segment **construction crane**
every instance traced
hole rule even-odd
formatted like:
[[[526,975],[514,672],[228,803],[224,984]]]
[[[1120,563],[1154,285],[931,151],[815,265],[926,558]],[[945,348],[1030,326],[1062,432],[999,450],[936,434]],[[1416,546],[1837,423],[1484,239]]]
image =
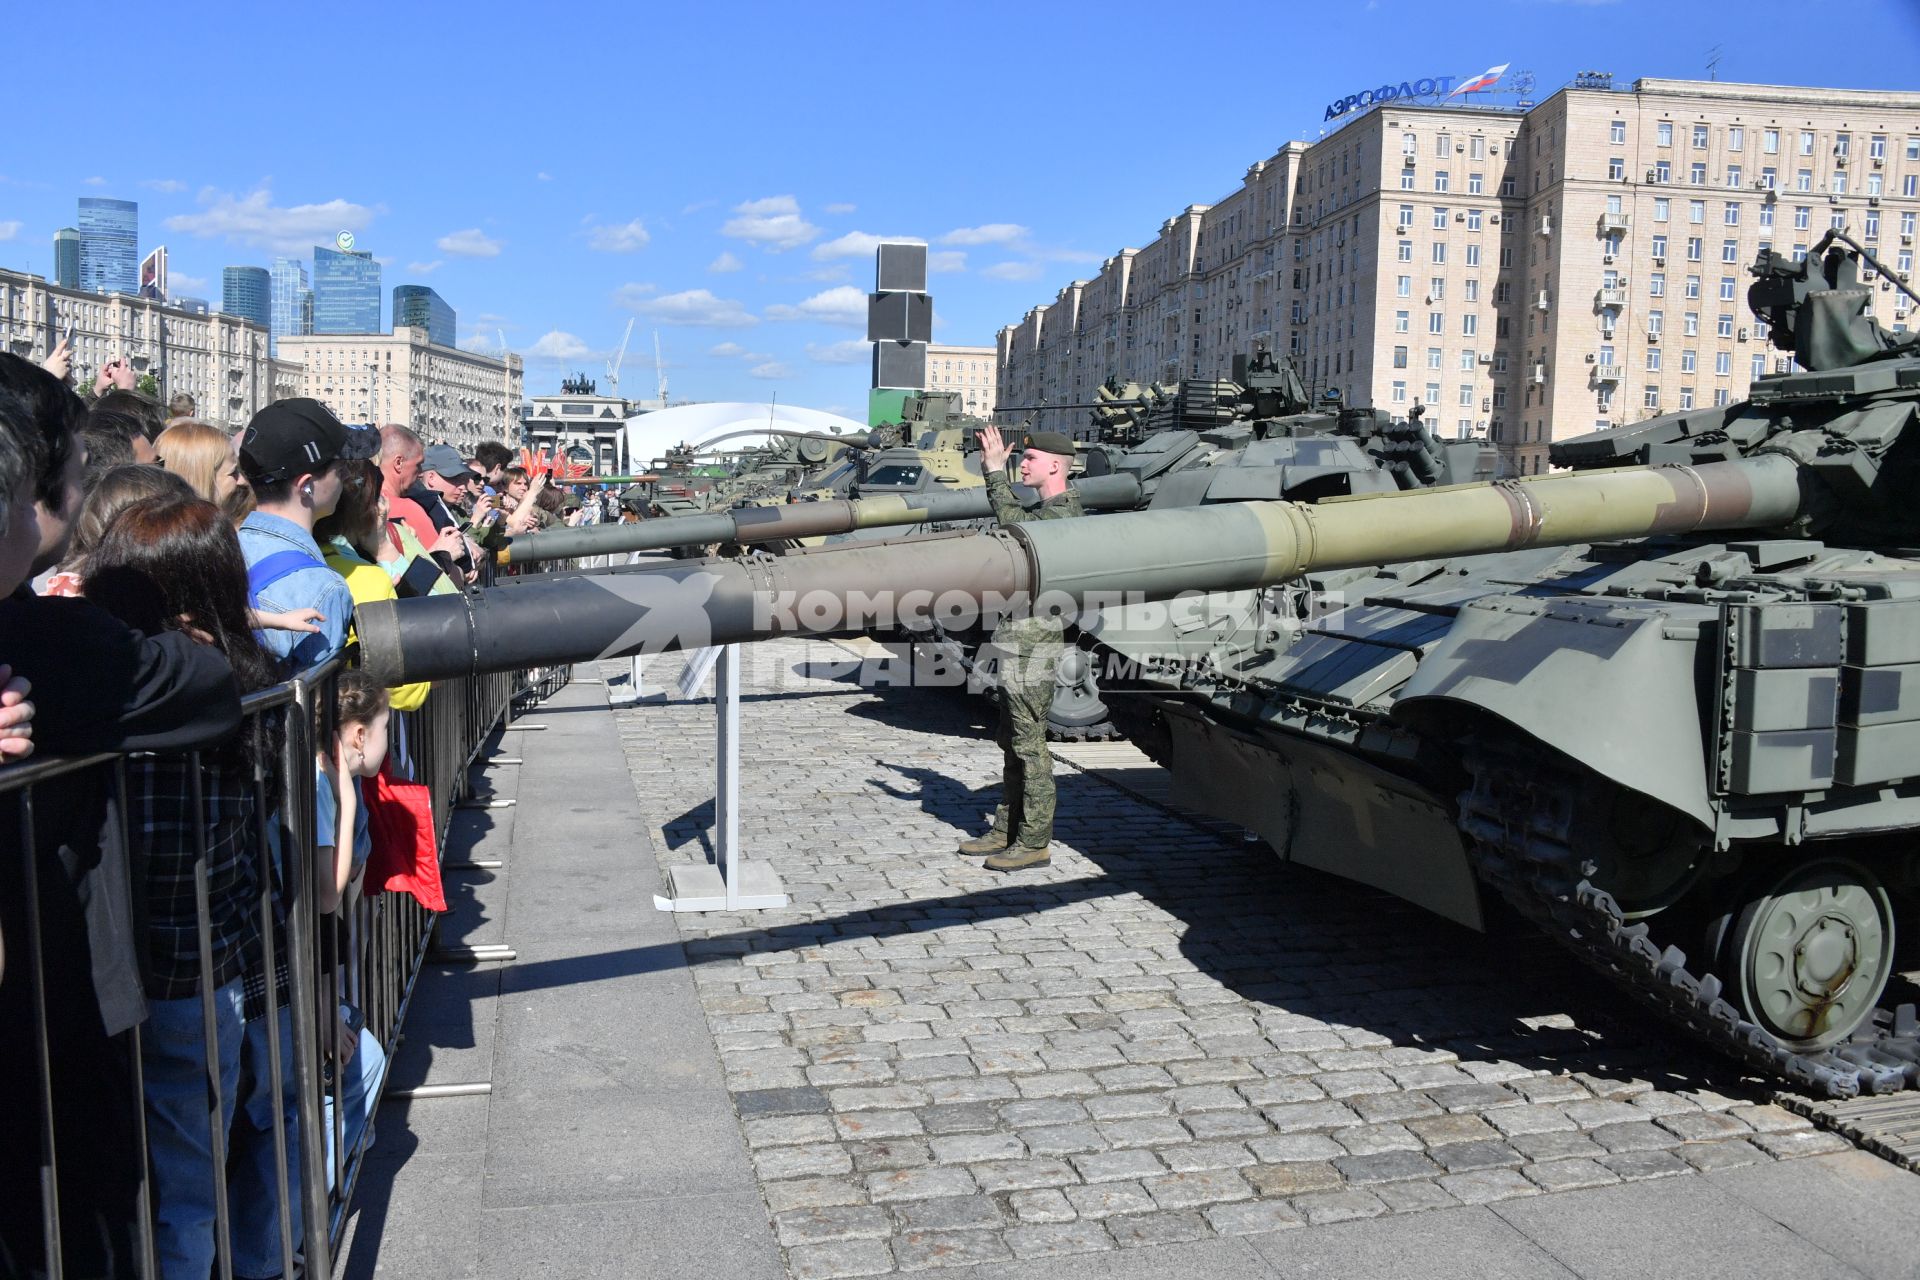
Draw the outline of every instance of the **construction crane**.
[[[668,383],[661,356],[660,344],[658,331],[654,330],[653,335],[655,354],[657,389],[657,397],[663,409],[666,405],[668,393]]]
[[[610,386],[610,393],[617,396],[619,384],[619,372],[625,356],[635,322],[635,318],[630,318],[618,351],[615,356],[607,365],[607,376]]]

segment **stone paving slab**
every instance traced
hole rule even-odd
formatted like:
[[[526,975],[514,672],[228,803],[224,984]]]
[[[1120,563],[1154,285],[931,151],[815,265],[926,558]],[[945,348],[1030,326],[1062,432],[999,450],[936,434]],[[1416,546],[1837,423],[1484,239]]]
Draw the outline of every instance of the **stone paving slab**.
[[[770,862],[794,900],[784,911],[676,917],[685,953],[759,1182],[794,1276],[856,1275],[954,1265],[1107,1276],[1145,1256],[1194,1259],[1152,1274],[1202,1273],[1202,1249],[1251,1267],[1338,1231],[1373,1241],[1383,1264],[1420,1231],[1397,1220],[1454,1223],[1463,1266],[1480,1242],[1516,1265],[1590,1211],[1597,1240],[1639,1205],[1713,1200],[1789,1234],[1698,1175],[1833,1149],[1735,1065],[1674,1048],[1665,1032],[1524,928],[1474,935],[1378,892],[1276,861],[1270,851],[1063,767],[1053,865],[1004,877],[953,853],[954,842],[983,828],[1000,768],[986,705],[944,691],[860,687],[845,648],[797,639],[743,649],[741,838],[747,855]],[[711,847],[714,708],[696,700],[617,713],[629,772],[662,865],[706,858]],[[671,681],[679,660],[648,659],[649,684]],[[1607,1274],[1605,1252],[1569,1261],[1577,1274]],[[1619,1210],[1582,1210],[1597,1188],[1613,1189]]]

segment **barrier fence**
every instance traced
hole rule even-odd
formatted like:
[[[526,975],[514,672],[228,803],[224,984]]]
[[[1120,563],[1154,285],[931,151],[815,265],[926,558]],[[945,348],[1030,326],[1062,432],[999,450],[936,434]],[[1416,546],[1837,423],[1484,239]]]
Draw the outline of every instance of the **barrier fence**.
[[[0,802],[18,808],[17,845],[0,855],[19,859],[26,935],[3,938],[6,982],[25,981],[31,1000],[32,1043],[6,1045],[0,1053],[30,1056],[39,1123],[6,1116],[7,1143],[39,1143],[39,1249],[0,1246],[0,1271],[65,1276],[323,1276],[330,1273],[394,1050],[437,918],[412,896],[369,883],[324,914],[316,898],[316,748],[332,741],[335,683],[345,660],[335,659],[243,700],[243,742],[277,742],[277,750],[211,748],[174,757],[102,755],[33,761],[0,769]],[[199,961],[198,1002],[149,1000],[147,1021],[93,1046],[70,1031],[71,1001],[50,1000],[50,988],[74,986],[59,970],[73,920],[45,918],[53,878],[70,874],[42,848],[54,817],[44,804],[66,802],[77,786],[100,797],[131,863],[133,945],[145,954],[140,817],[154,808],[140,789],[158,767],[183,780],[184,828],[192,833],[192,892]],[[430,801],[434,857],[442,860],[450,816],[470,792],[470,768],[498,725],[511,725],[516,701],[548,696],[568,679],[565,667],[437,682],[418,711],[392,713],[389,777],[424,784]],[[240,979],[215,988],[215,948],[247,930],[258,931]],[[238,806],[246,810],[242,856],[209,846]],[[245,886],[247,922],[216,905],[236,883]]]

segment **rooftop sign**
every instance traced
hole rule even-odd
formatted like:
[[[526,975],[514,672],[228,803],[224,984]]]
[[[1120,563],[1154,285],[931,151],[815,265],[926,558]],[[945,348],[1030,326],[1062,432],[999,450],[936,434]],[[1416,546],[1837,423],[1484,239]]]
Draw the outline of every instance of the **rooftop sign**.
[[[1455,76],[1424,77],[1416,80],[1404,80],[1398,84],[1384,83],[1376,88],[1348,95],[1329,104],[1324,119],[1332,120],[1358,109],[1405,99],[1436,98],[1442,101],[1465,93],[1489,90],[1506,71],[1509,64],[1499,64],[1478,75],[1463,80]]]

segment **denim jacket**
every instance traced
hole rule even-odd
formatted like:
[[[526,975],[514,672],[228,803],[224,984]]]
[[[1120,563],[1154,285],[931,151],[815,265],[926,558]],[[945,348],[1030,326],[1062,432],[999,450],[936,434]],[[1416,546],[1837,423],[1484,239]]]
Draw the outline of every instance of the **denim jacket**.
[[[344,646],[353,615],[353,599],[344,579],[327,566],[313,535],[288,519],[256,510],[240,525],[239,536],[245,561],[251,566],[280,551],[297,550],[312,556],[314,567],[297,569],[267,586],[258,596],[258,607],[264,611],[279,612],[311,607],[323,612],[318,635],[270,629],[258,633],[264,646],[277,657],[290,660],[296,671],[316,665]]]

